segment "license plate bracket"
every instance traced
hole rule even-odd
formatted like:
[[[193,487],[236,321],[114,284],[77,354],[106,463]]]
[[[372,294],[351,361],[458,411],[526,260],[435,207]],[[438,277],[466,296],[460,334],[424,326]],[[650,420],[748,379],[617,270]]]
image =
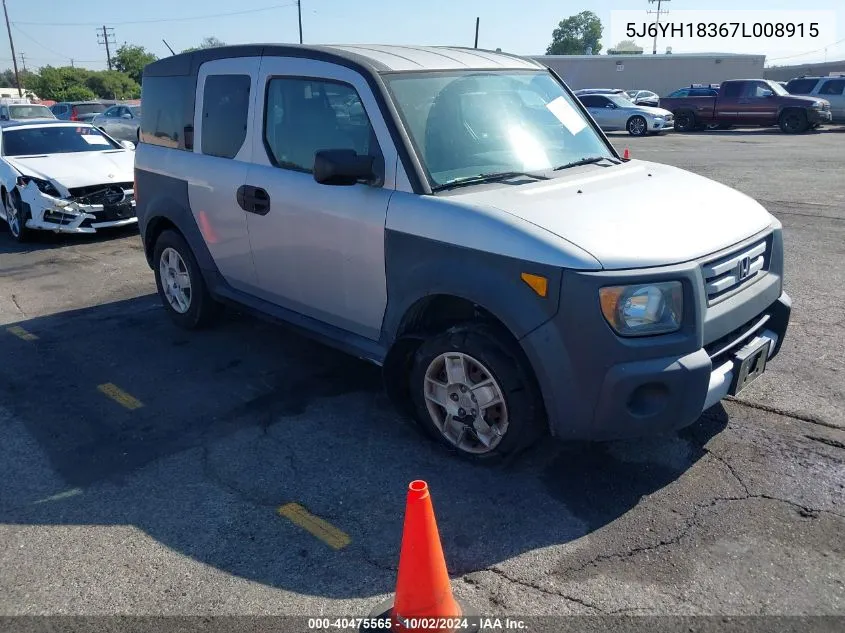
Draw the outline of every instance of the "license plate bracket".
[[[772,342],[771,339],[764,339],[758,342],[750,344],[736,352],[734,359],[734,368],[732,382],[729,392],[730,395],[736,395],[764,373],[769,355]]]

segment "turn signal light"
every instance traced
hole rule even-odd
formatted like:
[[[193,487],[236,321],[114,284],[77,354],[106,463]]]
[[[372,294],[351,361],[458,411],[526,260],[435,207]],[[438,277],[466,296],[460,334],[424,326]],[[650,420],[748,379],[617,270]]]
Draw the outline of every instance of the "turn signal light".
[[[535,291],[535,293],[542,297],[546,297],[548,290],[548,279],[542,276],[523,272],[521,275],[521,279],[530,287]]]

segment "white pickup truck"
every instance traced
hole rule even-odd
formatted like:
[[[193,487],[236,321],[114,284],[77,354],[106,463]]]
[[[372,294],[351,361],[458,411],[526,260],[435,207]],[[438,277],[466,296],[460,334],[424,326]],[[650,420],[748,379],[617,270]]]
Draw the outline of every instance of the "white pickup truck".
[[[622,158],[560,77],[539,63],[512,55],[473,49],[431,47],[240,45],[197,51],[161,59],[144,69],[140,142],[135,155],[135,191],[141,237],[164,305],[176,324],[190,329],[210,323],[223,303],[234,303],[280,320],[322,340],[382,366],[389,393],[434,437],[461,455],[482,459],[514,453],[546,433],[561,438],[607,439],[644,435],[687,426],[726,395],[735,394],[759,376],[782,345],[791,305],[783,289],[782,225],[752,198],[711,180],[662,164]]]

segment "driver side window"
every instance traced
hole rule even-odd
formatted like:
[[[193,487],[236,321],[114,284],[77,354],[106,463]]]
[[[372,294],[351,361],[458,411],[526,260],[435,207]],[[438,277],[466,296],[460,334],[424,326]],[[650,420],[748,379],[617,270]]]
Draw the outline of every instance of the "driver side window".
[[[103,112],[103,116],[109,118],[114,118],[118,116],[117,110],[118,110],[117,106],[114,106],[107,109],[107,110]]]

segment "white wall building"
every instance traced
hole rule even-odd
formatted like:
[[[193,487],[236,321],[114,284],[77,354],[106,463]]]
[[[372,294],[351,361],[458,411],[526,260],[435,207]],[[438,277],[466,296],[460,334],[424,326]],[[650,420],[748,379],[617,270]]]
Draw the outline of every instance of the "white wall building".
[[[543,55],[531,57],[556,71],[572,89],[599,88],[643,89],[652,91],[664,97],[676,89],[695,83],[719,83],[725,80],[763,78],[765,56],[727,53],[703,53],[699,54],[586,55],[566,56]]]

